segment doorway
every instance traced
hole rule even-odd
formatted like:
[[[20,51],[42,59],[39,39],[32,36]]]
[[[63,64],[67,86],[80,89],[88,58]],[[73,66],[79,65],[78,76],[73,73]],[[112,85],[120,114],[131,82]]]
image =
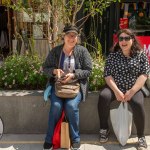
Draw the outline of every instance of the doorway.
[[[0,6],[0,57],[1,61],[2,59],[7,57],[9,53],[9,36],[8,21],[8,15],[9,17],[8,12],[8,8],[4,6]]]

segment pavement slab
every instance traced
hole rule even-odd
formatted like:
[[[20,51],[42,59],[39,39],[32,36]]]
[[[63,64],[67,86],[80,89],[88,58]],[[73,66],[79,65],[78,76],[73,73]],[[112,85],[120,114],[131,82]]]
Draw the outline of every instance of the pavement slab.
[[[0,150],[43,150],[43,144],[45,136],[44,134],[4,134],[4,135],[0,141]],[[81,137],[81,150],[136,150],[137,142],[137,137],[133,135],[127,142],[128,143],[124,146],[121,146],[114,135],[111,135],[108,142],[104,144],[100,144],[99,141],[99,135],[97,134],[82,134]],[[150,136],[146,136],[146,138],[148,145],[148,149],[146,150],[150,150]],[[56,149],[59,150],[68,150],[66,149]]]

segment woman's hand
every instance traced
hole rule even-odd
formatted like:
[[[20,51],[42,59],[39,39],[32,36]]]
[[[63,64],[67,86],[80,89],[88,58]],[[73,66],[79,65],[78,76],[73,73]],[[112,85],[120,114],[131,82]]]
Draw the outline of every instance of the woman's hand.
[[[113,93],[115,94],[117,101],[125,102],[124,101],[125,95],[119,90],[118,90]]]
[[[70,73],[66,74],[63,78],[63,80],[59,81],[64,84],[70,81],[74,78],[74,74],[73,73]]]
[[[120,91],[115,82],[112,76],[109,76],[105,77],[105,80],[108,86],[113,90],[116,97],[117,101],[124,101],[124,94]]]
[[[135,92],[135,91],[131,89],[129,90],[125,93],[125,99],[123,100],[127,101],[130,101],[133,96],[134,96]]]
[[[63,70],[59,69],[54,69],[53,72],[53,74],[57,76],[59,79],[62,75],[63,74],[64,74]]]

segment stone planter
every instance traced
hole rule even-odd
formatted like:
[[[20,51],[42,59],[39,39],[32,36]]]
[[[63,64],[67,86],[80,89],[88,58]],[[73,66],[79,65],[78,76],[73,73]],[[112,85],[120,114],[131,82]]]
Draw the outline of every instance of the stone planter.
[[[4,133],[8,133],[8,134],[12,133],[16,134],[19,133],[23,134],[30,133],[32,134],[37,133],[46,133],[50,103],[50,101],[48,101],[45,105],[43,98],[43,91],[1,91],[0,94],[0,115],[2,118],[4,122]],[[86,102],[80,104],[80,132],[83,133],[87,134],[89,133],[94,134],[99,132],[99,122],[97,106],[98,102],[98,92],[89,92]],[[150,134],[150,127],[149,129],[150,123],[149,115],[150,111],[150,98],[146,98],[145,101],[146,119],[145,132],[146,134]],[[136,133],[135,128],[133,125],[133,133]]]
[[[44,105],[43,97],[43,91],[1,91],[0,94],[0,116],[2,117],[4,124],[4,133],[44,133],[46,129],[47,125],[48,112],[50,104],[48,102],[47,105]]]

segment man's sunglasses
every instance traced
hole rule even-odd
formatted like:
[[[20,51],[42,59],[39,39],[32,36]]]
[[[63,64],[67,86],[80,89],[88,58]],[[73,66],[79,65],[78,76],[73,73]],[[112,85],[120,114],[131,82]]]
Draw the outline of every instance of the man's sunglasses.
[[[121,36],[117,39],[119,39],[119,41],[123,41],[123,40],[127,41],[131,41],[129,40],[132,39],[130,36],[122,37]]]

